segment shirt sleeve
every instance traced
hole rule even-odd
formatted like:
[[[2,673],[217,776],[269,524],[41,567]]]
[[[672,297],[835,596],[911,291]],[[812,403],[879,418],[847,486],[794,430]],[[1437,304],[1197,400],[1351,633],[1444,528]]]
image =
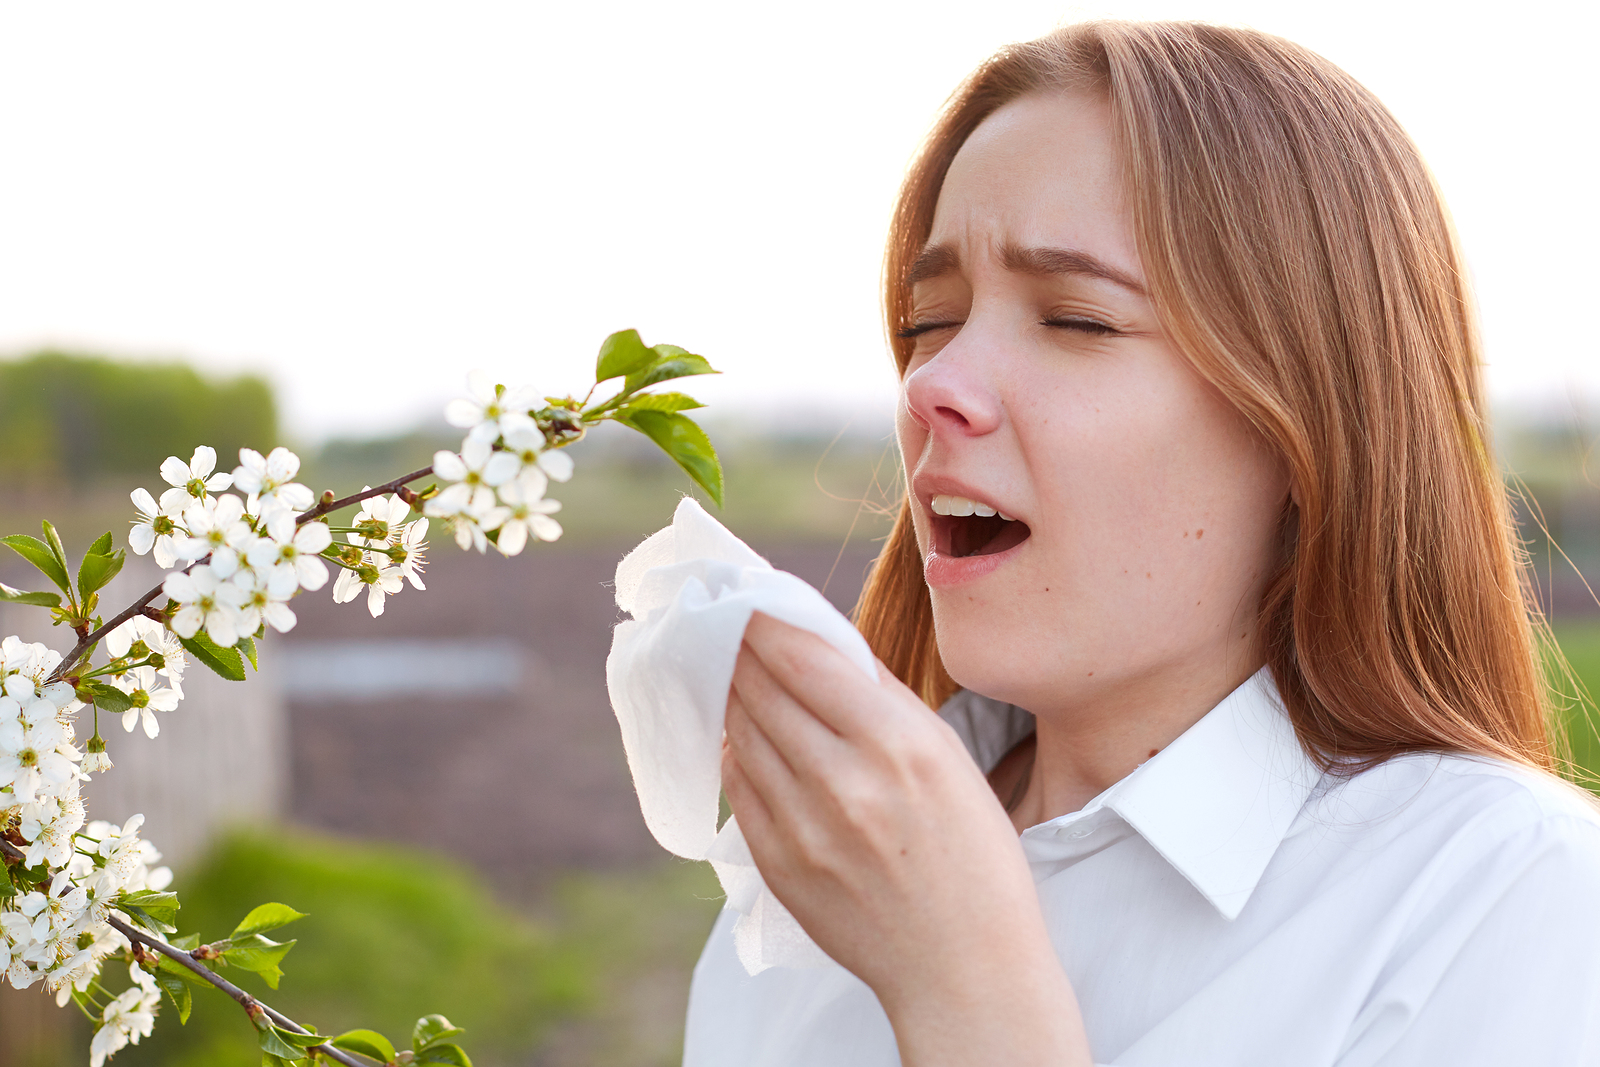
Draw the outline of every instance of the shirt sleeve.
[[[1600,823],[1577,814],[1548,814],[1451,871],[1429,895],[1355,1020],[1335,1067],[1405,1067],[1527,1064],[1600,1065]]]

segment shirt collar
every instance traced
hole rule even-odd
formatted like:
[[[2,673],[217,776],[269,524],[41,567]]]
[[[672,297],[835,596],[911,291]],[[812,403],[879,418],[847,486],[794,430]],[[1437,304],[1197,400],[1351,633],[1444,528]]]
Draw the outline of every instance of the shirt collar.
[[[1136,831],[1228,920],[1236,918],[1253,892],[1272,857],[1320,777],[1320,771],[1301,748],[1269,671],[1263,667],[1172,743],[1088,806],[1110,808]]]

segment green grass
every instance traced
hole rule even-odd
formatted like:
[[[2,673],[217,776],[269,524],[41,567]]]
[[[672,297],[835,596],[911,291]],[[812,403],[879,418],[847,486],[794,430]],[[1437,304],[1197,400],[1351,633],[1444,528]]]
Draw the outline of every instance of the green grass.
[[[1565,716],[1573,763],[1594,780],[1586,782],[1592,789],[1600,785],[1600,715],[1596,711],[1595,700],[1600,697],[1600,620],[1560,624],[1553,627],[1556,638],[1572,674],[1571,684],[1558,673],[1553,674]]]

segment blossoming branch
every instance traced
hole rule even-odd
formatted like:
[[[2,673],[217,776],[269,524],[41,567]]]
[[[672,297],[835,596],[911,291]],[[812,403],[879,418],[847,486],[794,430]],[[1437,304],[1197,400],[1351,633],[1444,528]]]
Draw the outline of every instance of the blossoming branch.
[[[244,681],[259,662],[256,642],[296,626],[292,598],[331,585],[336,603],[364,597],[373,618],[407,586],[423,591],[430,523],[441,523],[461,548],[517,556],[532,541],[554,541],[562,535],[549,487],[574,475],[567,449],[599,421],[621,422],[654,440],[720,507],[723,489],[721,465],[703,430],[683,412],[702,406],[684,393],[647,391],[662,382],[716,371],[703,358],[671,345],[646,346],[631,329],[606,338],[596,362],[595,384],[583,398],[542,396],[527,387],[507,388],[474,371],[469,396],[444,409],[450,424],[466,431],[459,451],[439,451],[431,465],[345,498],[316,494],[297,480],[301,461],[289,449],[241,450],[233,470],[218,470],[215,450],[205,445],[160,464],[161,495],[137,487],[128,547],[168,572],[161,583],[107,619],[99,595],[126,559],[109,532],[91,544],[74,571],[54,526],[45,521],[42,539],[16,534],[0,538],[60,590],[31,592],[0,585],[0,601],[42,608],[77,637],[66,653],[10,635],[0,639],[0,975],[18,990],[41,984],[63,1006],[74,1003],[92,1022],[91,1067],[152,1032],[163,992],[186,1023],[194,989],[219,989],[244,1007],[267,1067],[310,1063],[319,1056],[350,1065],[417,1063],[471,1065],[456,1029],[440,1014],[419,1019],[407,1051],[370,1029],[322,1036],[275,1011],[216,973],[219,965],[253,971],[275,989],[292,942],[274,942],[264,935],[303,916],[281,903],[262,904],[221,941],[203,945],[197,933],[176,937],[180,905],[158,851],[141,836],[142,814],[119,825],[88,820],[81,785],[113,767],[100,716],[153,739],[181,701],[190,658],[230,680]],[[126,962],[128,985],[115,991],[106,967]],[[621,379],[621,386],[605,400],[593,400],[600,385]],[[77,747],[86,709],[90,736]],[[348,520],[332,516],[360,505]]]

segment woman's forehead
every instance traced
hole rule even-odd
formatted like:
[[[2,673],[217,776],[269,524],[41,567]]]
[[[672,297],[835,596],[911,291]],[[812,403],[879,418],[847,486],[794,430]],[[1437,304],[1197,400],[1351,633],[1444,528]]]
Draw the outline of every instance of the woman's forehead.
[[[1142,278],[1121,162],[1112,129],[1109,108],[1102,97],[1085,93],[1032,93],[1004,106],[980,124],[955,157],[940,190],[927,249],[944,248],[971,267],[980,256],[998,263],[1015,257],[1015,249],[1063,248],[1081,251],[1134,278]]]

